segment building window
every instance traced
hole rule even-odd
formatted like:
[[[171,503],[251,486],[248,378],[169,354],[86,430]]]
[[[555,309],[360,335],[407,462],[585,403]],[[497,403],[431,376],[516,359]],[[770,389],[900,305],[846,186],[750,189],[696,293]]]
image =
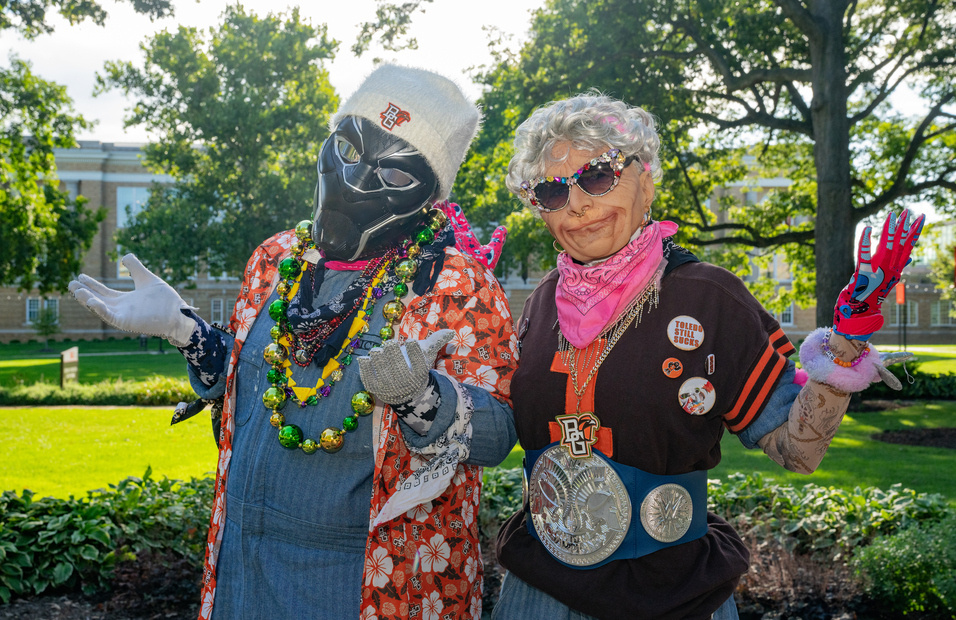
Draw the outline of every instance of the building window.
[[[28,324],[34,324],[40,316],[41,302],[41,298],[27,298],[26,303],[26,316]],[[59,299],[42,299],[42,307],[53,314],[54,317],[59,318]]]
[[[218,323],[223,323],[223,300],[220,298],[215,298],[211,300],[211,322]]]
[[[912,301],[907,301],[905,305],[901,304],[892,304],[892,309],[890,312],[892,318],[891,322],[891,326],[899,326],[903,324],[904,312],[905,307],[906,326],[918,326],[918,302]]]
[[[775,313],[774,315],[778,322],[782,326],[794,326],[794,305],[792,302],[786,309],[781,312]]]
[[[125,228],[131,219],[143,209],[147,202],[149,197],[149,187],[117,187],[117,229]],[[117,277],[122,278],[129,278],[130,275],[127,269],[118,260],[117,265]],[[117,246],[117,252],[121,258],[125,253],[120,246]]]
[[[951,314],[954,308],[953,302],[948,300],[938,300],[931,305],[931,326],[951,326],[956,325],[956,319]]]

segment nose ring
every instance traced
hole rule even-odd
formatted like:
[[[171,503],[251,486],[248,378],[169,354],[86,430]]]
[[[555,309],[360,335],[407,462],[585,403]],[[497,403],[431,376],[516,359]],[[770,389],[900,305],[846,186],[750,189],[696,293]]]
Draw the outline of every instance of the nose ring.
[[[580,213],[575,213],[577,212],[571,211],[571,212],[576,218],[580,218],[584,216],[589,208],[591,207],[587,206],[582,209]]]

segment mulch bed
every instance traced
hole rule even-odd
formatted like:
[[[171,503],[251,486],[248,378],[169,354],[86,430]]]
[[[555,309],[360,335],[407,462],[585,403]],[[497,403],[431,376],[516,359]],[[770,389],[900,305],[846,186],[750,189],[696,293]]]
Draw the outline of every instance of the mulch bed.
[[[926,429],[911,429],[887,430],[870,436],[875,440],[890,443],[952,449],[956,449],[956,428],[928,428]]]

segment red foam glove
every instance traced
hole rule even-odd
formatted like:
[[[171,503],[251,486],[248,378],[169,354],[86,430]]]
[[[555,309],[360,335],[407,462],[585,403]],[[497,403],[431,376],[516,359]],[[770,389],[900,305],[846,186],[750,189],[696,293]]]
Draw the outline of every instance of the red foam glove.
[[[454,231],[457,248],[464,253],[472,256],[492,270],[493,270],[499,259],[503,245],[507,236],[507,230],[505,226],[498,226],[492,234],[491,242],[482,246],[475,236],[460,206],[454,203],[445,201],[434,206],[439,208],[449,217]]]
[[[871,258],[870,225],[864,229],[859,241],[856,269],[848,284],[840,294],[834,309],[834,330],[845,337],[862,340],[866,339],[882,327],[884,319],[881,313],[881,304],[899,280],[903,269],[910,261],[910,255],[921,233],[925,216],[920,215],[910,223],[908,210],[904,209],[898,217],[891,213],[884,222],[882,233],[876,250]]]

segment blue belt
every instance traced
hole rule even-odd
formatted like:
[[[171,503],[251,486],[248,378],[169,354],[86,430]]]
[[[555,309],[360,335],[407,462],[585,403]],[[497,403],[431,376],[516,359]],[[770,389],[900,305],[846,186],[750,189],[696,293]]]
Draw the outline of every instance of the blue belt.
[[[569,567],[579,569],[593,569],[615,560],[639,558],[664,548],[675,546],[698,539],[707,533],[707,469],[677,475],[657,475],[615,462],[596,449],[592,449],[592,453],[606,462],[618,474],[626,489],[632,506],[630,524],[624,539],[616,550],[604,560],[588,566],[570,565],[555,556],[556,560]],[[651,491],[664,484],[676,484],[684,488],[690,495],[692,504],[692,515],[689,530],[674,542],[662,542],[654,538],[645,530],[640,518],[640,509],[643,501]],[[555,442],[539,450],[526,450],[524,461],[525,480],[530,480],[533,466],[542,453],[559,444]],[[535,539],[541,541],[529,512],[526,519],[528,530]]]

